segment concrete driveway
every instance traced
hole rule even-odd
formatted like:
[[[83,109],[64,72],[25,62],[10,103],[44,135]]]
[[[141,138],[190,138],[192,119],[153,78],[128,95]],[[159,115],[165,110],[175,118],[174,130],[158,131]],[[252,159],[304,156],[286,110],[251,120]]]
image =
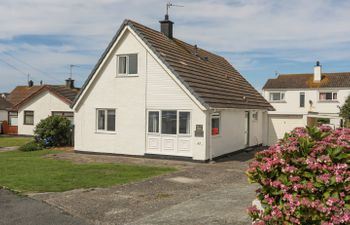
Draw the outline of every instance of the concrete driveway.
[[[166,166],[173,166],[179,168],[178,172],[134,183],[107,188],[83,190],[75,190],[62,193],[53,193],[33,194],[31,197],[59,208],[72,215],[83,219],[90,223],[101,225],[118,224],[141,225],[163,225],[193,224],[197,225],[212,224],[251,224],[245,210],[255,197],[255,190],[257,186],[248,184],[247,179],[244,173],[255,152],[242,152],[213,164],[196,163],[175,161],[113,156],[90,155],[71,153],[58,154],[50,157],[57,159],[71,160],[77,163],[94,162],[106,162]]]
[[[0,189],[0,225],[88,225],[89,223],[82,219],[74,217],[54,207],[51,207],[45,203],[34,200],[26,197],[22,197],[15,194],[7,190]]]

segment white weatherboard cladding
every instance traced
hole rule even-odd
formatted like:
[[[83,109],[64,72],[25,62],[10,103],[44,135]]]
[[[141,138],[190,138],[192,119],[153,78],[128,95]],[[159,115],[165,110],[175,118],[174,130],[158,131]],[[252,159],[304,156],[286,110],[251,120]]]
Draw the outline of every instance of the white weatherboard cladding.
[[[53,94],[47,91],[41,93],[37,96],[33,98],[28,102],[21,106],[18,111],[18,134],[23,135],[34,135],[33,131],[35,127],[41,120],[46,118],[52,115],[52,111],[58,111],[73,112],[69,105]],[[34,125],[24,125],[24,111],[34,111]]]
[[[8,119],[8,112],[5,110],[0,110],[0,122],[3,121],[7,121]]]
[[[190,128],[191,135],[188,137],[178,137],[174,138],[170,136],[163,135],[163,138],[158,138],[153,135],[150,135],[150,139],[147,140],[149,146],[157,149],[161,148],[165,149],[162,154],[167,154],[167,148],[170,155],[173,148],[177,148],[177,155],[190,156],[197,160],[206,160],[206,150],[205,137],[194,137],[194,132],[196,128],[196,125],[203,125],[204,133],[205,135],[206,123],[206,115],[191,99],[167,73],[149,53],[146,61],[148,61],[147,66],[148,73],[147,82],[147,110],[182,110],[191,112],[191,130]],[[186,151],[190,148],[190,152]],[[153,145],[158,145],[157,147]]]
[[[250,110],[231,109],[220,111],[220,134],[212,137],[212,142],[211,144],[213,157],[225,154],[242,149],[246,147],[245,142],[245,132],[244,134],[245,126],[245,112]],[[263,115],[263,111],[259,110],[258,113],[258,120],[252,119],[252,113],[257,111],[250,111],[249,142],[249,146],[259,145],[263,143],[263,122],[264,120]]]

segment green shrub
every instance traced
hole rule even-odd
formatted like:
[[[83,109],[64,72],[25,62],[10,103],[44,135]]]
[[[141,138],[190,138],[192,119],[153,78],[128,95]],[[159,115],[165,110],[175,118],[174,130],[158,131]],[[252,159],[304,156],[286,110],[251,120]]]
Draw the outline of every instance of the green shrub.
[[[34,141],[32,141],[23,145],[18,149],[21,151],[27,152],[29,151],[33,151],[42,150],[43,148],[40,144]]]
[[[45,119],[40,121],[40,122],[36,127],[34,132],[36,137],[36,141],[45,147],[54,147],[65,146],[69,144],[70,137],[71,133],[71,125],[70,121],[66,118],[61,116],[49,116],[49,117]]]

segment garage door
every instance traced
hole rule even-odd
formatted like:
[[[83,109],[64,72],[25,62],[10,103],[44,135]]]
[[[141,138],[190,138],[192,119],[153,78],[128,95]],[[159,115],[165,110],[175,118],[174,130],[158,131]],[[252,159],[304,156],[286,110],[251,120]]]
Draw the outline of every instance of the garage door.
[[[283,137],[286,132],[290,132],[292,130],[296,127],[300,127],[304,126],[303,116],[296,116],[292,115],[288,116],[284,115],[269,115],[268,143],[269,145],[273,145],[278,139],[283,138]]]

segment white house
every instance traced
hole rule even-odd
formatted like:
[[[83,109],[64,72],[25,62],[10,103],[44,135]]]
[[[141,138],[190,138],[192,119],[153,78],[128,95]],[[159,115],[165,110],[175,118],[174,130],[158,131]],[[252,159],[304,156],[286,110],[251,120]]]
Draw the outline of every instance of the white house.
[[[346,99],[350,94],[350,72],[340,73],[322,73],[321,66],[318,61],[314,68],[314,73],[306,74],[290,74],[280,75],[274,79],[269,79],[263,87],[263,95],[277,111],[269,112],[268,135],[267,139],[269,144],[275,143],[277,139],[283,138],[285,132],[288,132],[296,127],[305,126],[312,126],[320,123],[324,124],[327,123],[334,127],[340,127],[343,121],[339,116],[339,107],[343,105]]]
[[[74,113],[70,106],[80,90],[74,87],[74,80],[68,79],[66,81],[66,85],[49,85],[33,86],[32,83],[26,89],[34,88],[35,90],[30,94],[23,98],[19,101],[12,107],[13,111],[17,111],[17,117],[18,135],[33,135],[35,126],[42,120],[52,115],[58,115],[63,116],[67,118],[73,122],[74,117]]]
[[[161,33],[130,20],[125,20],[91,73],[78,96],[72,106],[75,112],[75,151],[138,155],[162,155],[188,157],[194,160],[205,160],[251,146],[263,144],[263,130],[265,126],[267,110],[272,109],[271,105],[223,58],[219,56],[192,45],[186,43],[173,37],[173,23],[167,17],[161,22]]]

